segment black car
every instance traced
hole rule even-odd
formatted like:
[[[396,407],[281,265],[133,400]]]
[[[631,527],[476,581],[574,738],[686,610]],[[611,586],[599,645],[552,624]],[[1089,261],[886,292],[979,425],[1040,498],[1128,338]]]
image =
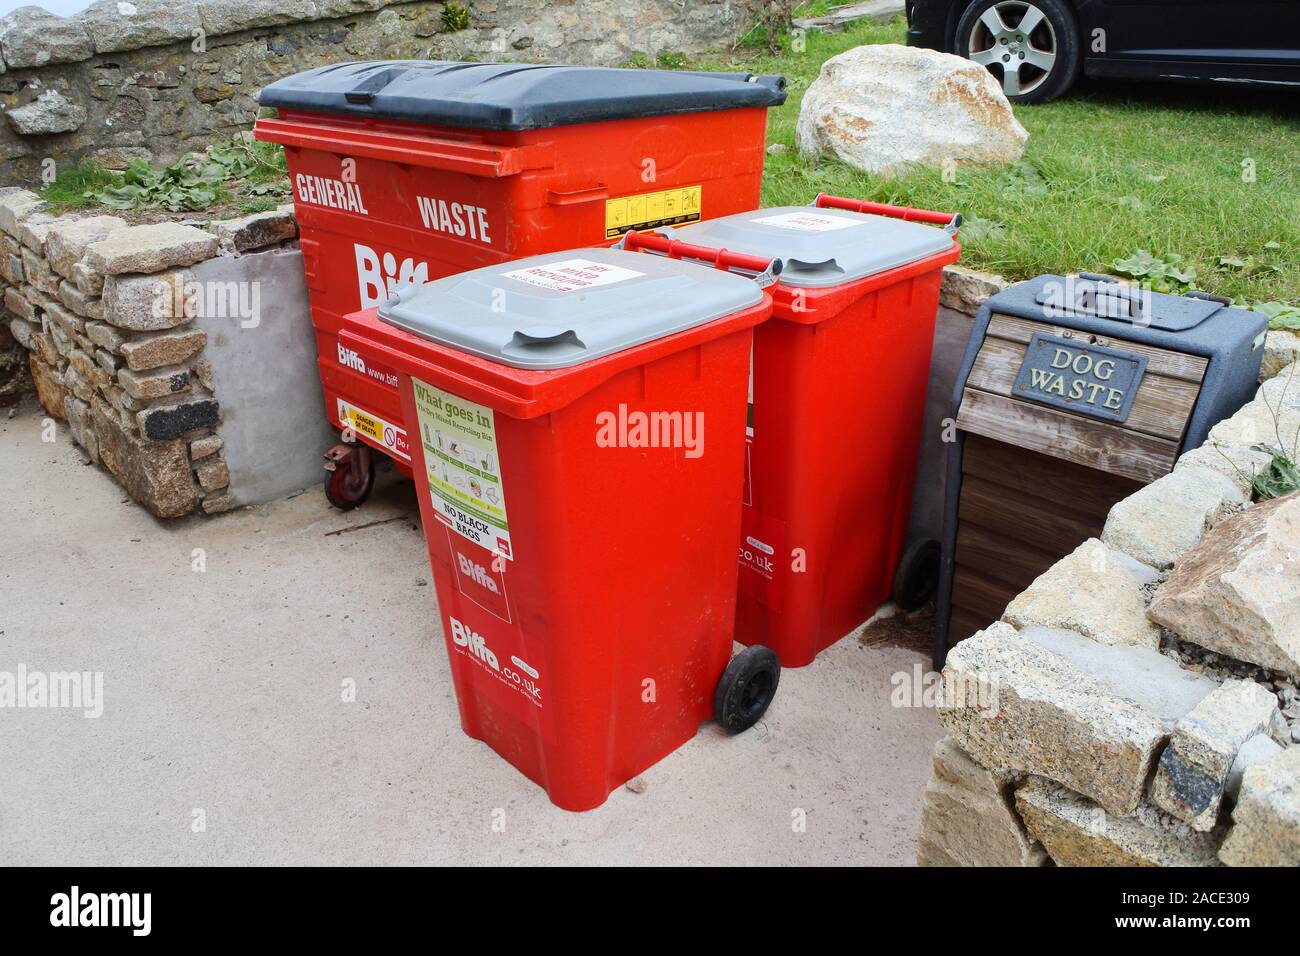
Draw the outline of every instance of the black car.
[[[959,54],[987,66],[1002,82],[1004,92],[1013,102],[1034,103],[1051,100],[1069,88],[1081,71],[1088,76],[1145,78],[1234,84],[1249,83],[1300,89],[1300,0],[907,0],[908,44]]]

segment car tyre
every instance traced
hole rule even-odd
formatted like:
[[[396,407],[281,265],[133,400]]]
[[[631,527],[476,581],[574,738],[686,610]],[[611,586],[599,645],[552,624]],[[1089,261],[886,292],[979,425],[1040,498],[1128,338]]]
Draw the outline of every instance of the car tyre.
[[[1031,104],[1051,101],[1069,89],[1078,77],[1082,63],[1080,32],[1074,13],[1063,0],[977,0],[961,15],[956,32],[956,53],[987,67],[1002,85],[1003,91],[1012,103]]]

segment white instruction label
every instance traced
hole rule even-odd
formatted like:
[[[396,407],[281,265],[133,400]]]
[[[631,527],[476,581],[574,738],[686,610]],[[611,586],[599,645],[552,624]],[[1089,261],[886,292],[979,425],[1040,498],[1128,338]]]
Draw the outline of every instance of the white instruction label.
[[[438,518],[452,530],[482,547],[513,560],[493,410],[439,389],[413,377],[412,383],[433,511]]]
[[[832,217],[809,212],[793,212],[753,219],[751,222],[774,226],[781,228],[807,232],[823,232],[849,228],[861,223],[857,220],[841,217]]]
[[[646,274],[635,270],[579,258],[575,258],[502,273],[504,277],[559,292],[574,292],[628,280]]]

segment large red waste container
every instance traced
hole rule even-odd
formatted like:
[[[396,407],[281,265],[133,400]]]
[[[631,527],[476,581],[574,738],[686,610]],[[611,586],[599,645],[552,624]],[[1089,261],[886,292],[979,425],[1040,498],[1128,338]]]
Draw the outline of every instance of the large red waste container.
[[[773,293],[773,320],[755,330],[743,508],[736,640],[774,648],[784,666],[801,666],[865,621],[890,595],[905,542],[921,434],[942,267],[958,259],[955,215],[821,196],[813,206],[764,209],[654,234],[629,235],[623,245],[681,256],[710,257],[722,248],[764,259],[780,256],[786,266]]]
[[[687,222],[751,209],[759,203],[767,107],[785,102],[784,80],[780,77],[513,64],[478,64],[425,61],[383,61],[326,66],[280,80],[262,90],[260,104],[278,109],[278,117],[256,121],[255,136],[285,146],[312,306],[326,408],[336,427],[351,426],[358,439],[391,456],[404,473],[412,472],[412,450],[397,396],[395,371],[378,356],[341,345],[337,335],[343,315],[381,303],[397,288],[533,254],[611,242],[630,229]],[[340,486],[344,506],[368,492],[368,484],[354,493]]]
[[[684,743],[715,711],[715,693],[731,697],[755,721],[775,688],[777,660],[744,670],[742,655],[729,664],[735,606],[746,384],[752,328],[770,315],[771,299],[750,279],[702,266],[604,248],[588,248],[489,267],[402,291],[382,307],[346,316],[339,341],[377,357],[396,372],[405,420],[412,425],[417,490],[463,727],[544,788],[554,803],[571,811],[596,807],[615,788]]]

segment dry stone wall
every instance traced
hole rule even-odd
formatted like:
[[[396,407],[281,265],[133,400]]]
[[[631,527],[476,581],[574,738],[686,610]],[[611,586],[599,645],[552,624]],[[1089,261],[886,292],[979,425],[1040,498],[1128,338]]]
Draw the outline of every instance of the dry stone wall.
[[[1288,445],[1300,430],[1300,340],[1274,331],[1267,340],[1262,384],[1254,400],[1212,430],[1206,445],[1182,456],[1174,471],[1113,507],[1100,540],[1087,540],[1009,604],[1002,619],[949,652],[939,715],[948,735],[935,751],[933,775],[925,794],[917,854],[920,865],[1300,866],[1300,493],[1252,503],[1251,484],[1271,458],[1254,447],[1261,443]],[[993,689],[979,696],[965,691],[975,686]]]
[[[192,266],[218,256],[239,254],[296,240],[297,232],[291,206],[234,220],[205,223],[163,222],[132,226],[116,216],[81,213],[54,217],[34,193],[13,186],[0,191],[0,328],[19,351],[40,403],[49,415],[66,422],[74,440],[125,487],[131,497],[158,517],[173,518],[199,510],[215,514],[235,505],[220,430],[222,414],[210,362],[205,357],[208,336],[193,320],[218,308],[237,311],[233,302],[214,303],[213,290],[193,281]],[[220,294],[239,296],[239,289],[222,288]]]
[[[38,182],[46,159],[61,163],[91,158],[115,169],[138,157],[165,164],[194,149],[247,128],[257,115],[257,92],[275,79],[317,66],[366,59],[428,59],[522,61],[620,65],[640,53],[652,60],[662,51],[693,53],[725,45],[741,24],[735,5],[719,0],[467,0],[469,28],[444,33],[443,3],[393,0],[285,0],[275,4],[241,0],[100,0],[78,15],[62,19],[31,5],[0,19],[0,100],[6,119],[0,126],[0,164],[12,172],[1,185]]]

